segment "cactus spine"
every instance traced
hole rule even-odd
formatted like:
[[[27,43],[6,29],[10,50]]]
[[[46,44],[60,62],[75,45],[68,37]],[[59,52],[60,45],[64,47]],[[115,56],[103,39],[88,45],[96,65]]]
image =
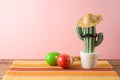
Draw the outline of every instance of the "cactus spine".
[[[89,53],[93,53],[96,46],[100,45],[100,44],[103,40],[103,34],[102,33],[98,33],[97,35],[95,26],[89,27],[84,27],[82,28],[78,26],[76,27],[77,33],[80,39],[84,41],[84,52]]]

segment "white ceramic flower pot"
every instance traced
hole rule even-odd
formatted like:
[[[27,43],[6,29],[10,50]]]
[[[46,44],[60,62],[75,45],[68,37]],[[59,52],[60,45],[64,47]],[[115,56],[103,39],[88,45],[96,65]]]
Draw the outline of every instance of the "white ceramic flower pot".
[[[81,50],[80,54],[82,66],[82,68],[88,69],[95,68],[97,63],[98,57],[98,56],[97,52],[90,53],[86,53],[82,51]]]

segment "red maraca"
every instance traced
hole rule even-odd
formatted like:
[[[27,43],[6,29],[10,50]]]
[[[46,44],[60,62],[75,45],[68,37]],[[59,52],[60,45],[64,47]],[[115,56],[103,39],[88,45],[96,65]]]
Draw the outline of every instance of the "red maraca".
[[[65,69],[69,67],[72,63],[73,61],[72,57],[68,56],[70,55],[64,54],[60,54],[62,55],[58,56],[57,61],[58,66],[59,66]]]

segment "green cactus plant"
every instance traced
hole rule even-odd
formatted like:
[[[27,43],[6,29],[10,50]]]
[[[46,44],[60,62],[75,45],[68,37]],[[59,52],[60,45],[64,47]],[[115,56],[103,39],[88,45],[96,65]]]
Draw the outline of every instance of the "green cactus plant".
[[[100,44],[103,40],[103,33],[96,33],[96,27],[95,26],[89,27],[82,27],[78,26],[76,27],[77,33],[78,35],[81,40],[84,41],[84,52],[89,53],[93,53],[96,46],[97,48],[98,44],[99,46]]]

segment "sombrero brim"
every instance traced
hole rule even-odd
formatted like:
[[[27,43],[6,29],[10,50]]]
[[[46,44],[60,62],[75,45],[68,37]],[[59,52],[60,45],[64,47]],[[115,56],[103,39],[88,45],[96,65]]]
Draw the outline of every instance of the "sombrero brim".
[[[98,19],[96,20],[92,19],[88,19],[89,21],[86,25],[83,21],[84,19],[83,18],[85,17],[83,17],[79,20],[77,25],[80,27],[90,27],[95,26],[101,22],[103,20],[101,15],[92,15]]]

